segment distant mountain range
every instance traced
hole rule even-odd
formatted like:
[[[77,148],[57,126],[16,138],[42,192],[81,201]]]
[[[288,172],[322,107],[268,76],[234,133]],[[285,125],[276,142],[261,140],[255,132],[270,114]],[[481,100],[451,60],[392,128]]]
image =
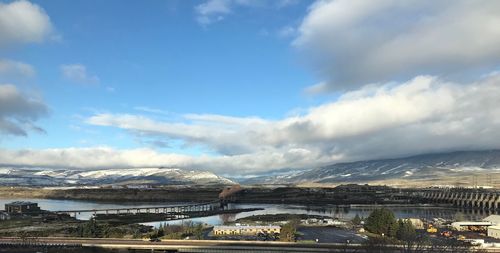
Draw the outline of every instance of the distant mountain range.
[[[194,171],[175,168],[139,168],[117,169],[84,170],[64,169],[29,168],[0,167],[0,186],[83,186],[106,185],[181,185],[234,184],[234,182],[226,178],[218,176],[213,173],[205,171]]]
[[[500,188],[500,150],[489,150],[487,151],[462,151],[447,153],[429,154],[393,159],[385,159],[344,163],[340,163],[312,169],[296,170],[286,169],[271,171],[252,177],[239,176],[232,179],[219,176],[211,172],[190,170],[174,168],[143,168],[83,170],[35,168],[0,167],[0,186],[77,186],[116,185],[208,185],[212,184],[225,185],[238,183],[245,184],[306,184],[310,183],[329,184],[361,183],[399,185],[405,185],[414,184],[422,186],[439,185],[457,185],[462,186],[496,184]]]
[[[487,151],[462,151],[446,153],[432,154],[427,154],[395,159],[387,159],[341,163],[330,165],[309,170],[293,171],[271,176],[267,175],[263,175],[245,180],[243,183],[252,184],[260,183],[265,184],[289,184],[312,183],[329,183],[333,184],[350,183],[378,183],[403,181],[410,182],[426,182],[434,184],[457,184],[461,185],[474,184],[491,184],[500,183],[500,150],[489,150]]]

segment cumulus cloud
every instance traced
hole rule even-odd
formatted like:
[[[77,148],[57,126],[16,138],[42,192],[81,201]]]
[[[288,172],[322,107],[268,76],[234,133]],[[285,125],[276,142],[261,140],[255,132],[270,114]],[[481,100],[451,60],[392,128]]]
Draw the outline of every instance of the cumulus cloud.
[[[413,0],[401,2],[393,0],[371,1],[331,0],[319,0],[313,4],[298,29],[299,35],[292,43],[308,56],[314,70],[323,81],[307,89],[314,93],[336,90],[352,90],[369,83],[377,83],[395,80],[402,80],[424,74],[462,78],[468,74],[498,66],[500,57],[500,15],[500,1],[469,1],[465,0],[451,1],[423,1]]]
[[[44,130],[34,124],[37,119],[48,114],[48,109],[44,102],[38,99],[26,96],[27,95],[21,93],[14,85],[6,84],[0,86],[0,135],[11,135],[26,136],[28,130],[32,130],[44,132]]]
[[[41,7],[28,1],[21,0],[5,4],[6,3],[0,3],[0,46],[13,45],[20,43],[32,43],[41,42],[50,38],[53,33],[53,27],[49,17]]]
[[[67,79],[73,82],[87,85],[91,85],[98,84],[99,82],[99,78],[95,75],[89,74],[87,71],[87,67],[81,64],[68,64],[66,65],[61,65],[60,68],[63,76]]]
[[[35,75],[35,71],[33,67],[30,65],[22,62],[5,59],[0,59],[0,76],[5,77],[31,77]]]

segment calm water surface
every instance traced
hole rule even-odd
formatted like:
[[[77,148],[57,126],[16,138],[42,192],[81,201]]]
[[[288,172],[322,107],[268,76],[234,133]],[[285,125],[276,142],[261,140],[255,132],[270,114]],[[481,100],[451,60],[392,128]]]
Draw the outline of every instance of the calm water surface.
[[[237,219],[254,215],[271,214],[282,214],[286,213],[293,214],[299,214],[322,215],[342,219],[351,219],[357,214],[362,217],[367,217],[375,208],[379,208],[382,206],[355,206],[347,207],[325,206],[310,206],[279,204],[230,204],[230,208],[263,208],[263,210],[233,214],[223,214],[206,217],[196,218],[184,220],[170,221],[166,223],[176,224],[189,221],[205,223],[212,225],[218,225],[233,221]],[[132,202],[106,203],[89,201],[71,200],[37,199],[0,199],[0,208],[3,208],[4,204],[14,201],[26,201],[37,202],[42,209],[52,211],[116,208],[138,207],[159,206],[173,206],[182,204],[184,203],[160,202]],[[464,210],[453,208],[430,206],[385,206],[394,212],[397,218],[422,218],[427,219],[438,218],[451,219],[459,212],[463,213],[466,218],[472,220],[478,220],[487,216],[492,213],[478,211]],[[82,213],[77,215],[77,218],[85,220],[91,217],[92,213]],[[158,226],[161,222],[150,222],[149,225]]]

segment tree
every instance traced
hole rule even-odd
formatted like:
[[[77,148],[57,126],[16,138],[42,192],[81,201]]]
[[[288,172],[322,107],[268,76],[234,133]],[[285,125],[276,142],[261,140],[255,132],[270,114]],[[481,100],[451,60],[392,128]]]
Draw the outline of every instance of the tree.
[[[406,220],[400,219],[398,222],[398,228],[396,233],[396,237],[399,241],[399,242],[402,247],[402,251],[405,252],[411,252],[415,249],[415,252],[417,252],[416,250],[420,250],[421,246],[423,245],[425,241],[420,238],[418,238],[415,228],[410,220]]]
[[[203,239],[203,225],[200,223],[198,223],[195,228],[193,233],[196,239],[199,240]]]
[[[370,232],[391,237],[395,237],[398,227],[398,225],[395,218],[394,213],[389,210],[385,208],[380,209],[375,209],[366,220],[365,228]]]
[[[396,238],[402,241],[415,241],[417,236],[417,234],[415,228],[410,220],[406,220],[400,219],[398,223],[398,228],[396,232]]]
[[[158,237],[159,238],[164,236],[165,235],[165,231],[163,226],[160,224],[160,225],[156,232],[156,237]]]
[[[280,241],[284,241],[291,242],[295,241],[296,232],[297,222],[295,221],[291,221],[281,227],[280,236]]]
[[[360,225],[362,220],[358,214],[357,213],[353,219],[352,218],[352,223],[355,225]]]

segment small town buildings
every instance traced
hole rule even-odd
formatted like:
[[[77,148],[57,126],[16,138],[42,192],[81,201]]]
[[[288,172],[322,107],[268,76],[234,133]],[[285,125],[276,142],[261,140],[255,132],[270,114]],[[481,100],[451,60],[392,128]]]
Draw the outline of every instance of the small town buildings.
[[[244,225],[241,225],[237,226],[214,226],[213,230],[213,234],[218,236],[223,235],[248,235],[269,234],[279,234],[281,230],[281,226],[275,226],[271,225],[267,226],[254,226]]]
[[[490,226],[489,228],[488,226],[488,230],[487,233],[488,237],[497,238],[495,239],[500,239],[500,226]]]
[[[25,201],[17,201],[5,204],[5,211],[9,214],[29,214],[36,213],[40,212],[40,208],[37,203]]]

